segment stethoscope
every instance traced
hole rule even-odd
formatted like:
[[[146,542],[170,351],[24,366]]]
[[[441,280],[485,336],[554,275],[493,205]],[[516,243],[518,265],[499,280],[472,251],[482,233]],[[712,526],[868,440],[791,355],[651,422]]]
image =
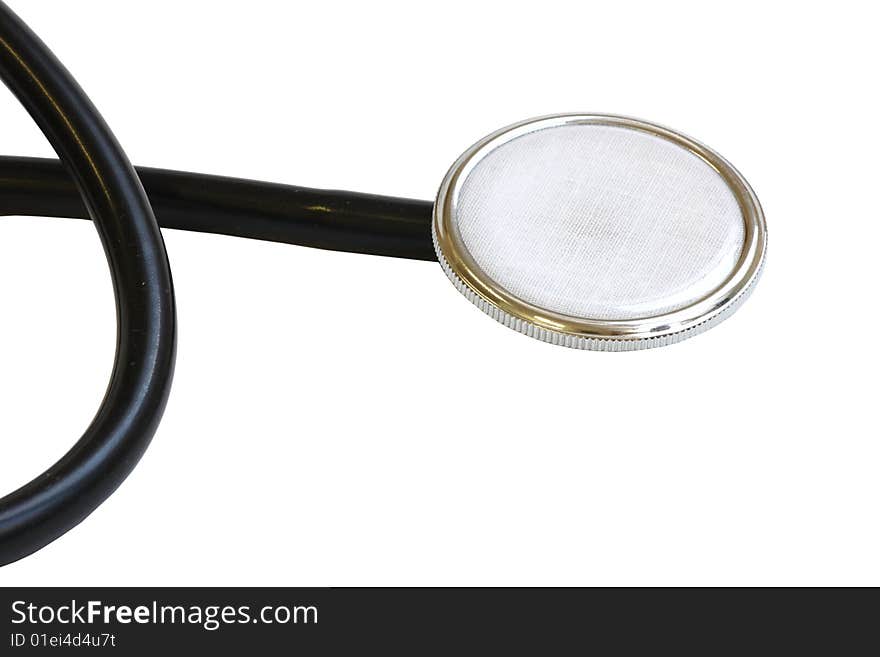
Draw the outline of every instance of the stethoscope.
[[[0,1],[0,75],[50,141],[61,161],[0,156],[0,214],[92,218],[109,261],[117,309],[118,335],[115,362],[106,395],[92,423],[68,453],[36,479],[0,500],[0,566],[37,551],[81,522],[117,488],[136,465],[158,427],[168,396],[175,362],[176,330],[173,284],[160,226],[275,241],[333,250],[437,261],[456,288],[482,311],[514,330],[555,345],[602,351],[630,351],[676,343],[697,334],[730,316],[751,293],[762,269],[766,251],[766,226],[760,206],[750,186],[728,162],[706,146],[670,129],[628,117],[594,114],[567,114],[542,117],[507,126],[472,145],[446,174],[435,202],[312,189],[165,170],[134,168],[87,96],[51,52],[7,6]]]

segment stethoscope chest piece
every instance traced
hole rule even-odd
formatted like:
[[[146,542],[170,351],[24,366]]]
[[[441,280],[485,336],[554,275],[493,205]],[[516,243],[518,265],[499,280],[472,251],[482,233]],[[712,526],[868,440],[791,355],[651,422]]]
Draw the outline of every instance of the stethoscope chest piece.
[[[442,184],[434,207],[433,234],[438,260],[455,287],[484,312],[509,327],[543,341],[575,348],[609,351],[636,350],[675,343],[699,333],[731,315],[748,296],[760,273],[766,250],[766,224],[758,201],[745,179],[720,155],[690,138],[663,127],[630,118],[609,115],[571,114],[532,119],[499,130],[470,147],[449,170]]]

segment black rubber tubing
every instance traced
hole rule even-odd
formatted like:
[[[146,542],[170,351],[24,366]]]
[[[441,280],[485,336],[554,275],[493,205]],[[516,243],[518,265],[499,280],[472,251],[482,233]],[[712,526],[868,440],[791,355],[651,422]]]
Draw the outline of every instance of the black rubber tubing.
[[[176,325],[172,279],[162,238],[151,208],[136,173],[104,121],[79,86],[52,53],[4,3],[0,2],[0,76],[35,120],[69,170],[102,240],[111,272],[116,302],[118,329],[116,359],[106,395],[94,420],[73,448],[41,476],[0,500],[0,565],[15,561],[47,545],[83,520],[113,492],[136,465],[157,428],[169,394],[175,359]]]
[[[118,324],[116,356],[106,395],[92,423],[72,449],[42,475],[0,500],[0,567],[35,552],[73,528],[113,493],[136,465],[154,435],[167,402],[175,361],[176,323],[172,278],[159,226],[239,236],[337,250],[434,261],[430,232],[431,202],[346,192],[321,190],[156,169],[134,169],[102,118],[70,74],[31,30],[0,0],[0,76],[41,128],[61,160],[0,156],[0,214],[92,218],[105,250],[113,282]]]
[[[432,202],[341,191],[330,191],[207,175],[138,167],[136,171],[145,189],[160,227],[222,234],[336,250],[423,260],[436,260],[431,237]],[[0,215],[19,215],[90,218],[73,180],[58,160],[0,156]]]

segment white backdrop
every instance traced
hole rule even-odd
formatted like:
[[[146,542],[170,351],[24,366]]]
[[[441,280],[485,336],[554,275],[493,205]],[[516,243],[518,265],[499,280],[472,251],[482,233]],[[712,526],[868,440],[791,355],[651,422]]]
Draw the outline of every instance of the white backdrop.
[[[500,126],[534,115],[579,110],[628,114],[669,125],[711,145],[742,170],[763,203],[770,233],[768,265],[754,295],[733,318],[700,337],[660,350],[618,354],[576,352],[533,341],[489,320],[456,292],[436,264],[345,254],[223,237],[165,231],[177,292],[180,325],[178,369],[167,414],[146,457],[118,492],[77,528],[39,553],[0,571],[0,585],[429,585],[880,584],[877,370],[878,128],[876,23],[869,3],[665,2],[364,2],[13,0],[9,2],[76,75],[136,164],[430,199],[450,163],[473,141]],[[41,472],[74,443],[98,406],[109,376],[115,337],[113,299],[102,248],[89,222],[0,217],[0,487],[5,494]],[[10,93],[0,92],[0,153],[50,156],[50,148]]]

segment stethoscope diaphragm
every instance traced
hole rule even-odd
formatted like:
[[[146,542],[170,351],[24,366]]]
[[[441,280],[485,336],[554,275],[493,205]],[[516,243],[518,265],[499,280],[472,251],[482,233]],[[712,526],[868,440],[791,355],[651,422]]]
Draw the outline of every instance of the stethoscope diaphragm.
[[[747,297],[759,275],[766,251],[766,228],[761,206],[747,182],[724,158],[702,144],[672,130],[632,118],[588,113],[541,117],[508,126],[477,142],[458,159],[443,180],[434,208],[433,233],[438,260],[455,287],[484,312],[509,327],[544,341],[575,348],[609,351],[635,350],[670,344],[689,338],[730,316]]]

